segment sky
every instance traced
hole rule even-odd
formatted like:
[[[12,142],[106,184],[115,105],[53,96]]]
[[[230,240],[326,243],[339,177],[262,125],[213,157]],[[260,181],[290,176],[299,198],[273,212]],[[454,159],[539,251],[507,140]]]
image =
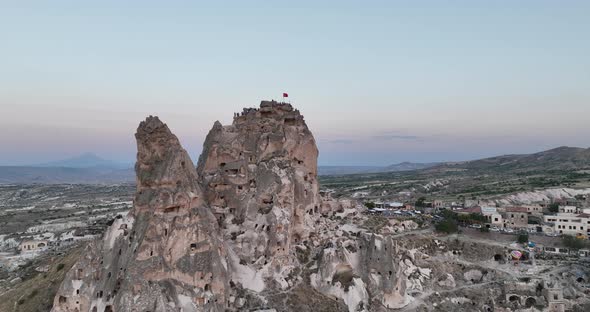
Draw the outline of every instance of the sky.
[[[140,121],[149,115],[158,115],[171,128],[196,162],[205,136],[216,120],[228,125],[242,107],[256,107],[262,99],[280,99],[283,92],[288,92],[291,103],[303,113],[320,149],[319,165],[386,165],[403,161],[425,162],[467,160],[503,154],[535,152],[563,145],[590,147],[590,1],[583,1],[148,1],[0,1],[0,166],[42,163],[90,152],[115,161],[133,162],[137,150],[133,135]]]

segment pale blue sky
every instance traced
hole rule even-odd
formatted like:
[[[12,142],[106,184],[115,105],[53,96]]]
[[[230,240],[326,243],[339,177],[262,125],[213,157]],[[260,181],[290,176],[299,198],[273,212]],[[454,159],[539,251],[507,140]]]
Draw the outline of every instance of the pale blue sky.
[[[233,112],[289,92],[292,103],[302,111],[320,146],[320,165],[377,165],[406,161],[462,160],[508,153],[526,153],[563,145],[590,147],[590,1],[210,1],[52,1],[3,1],[0,6],[0,164],[28,164],[63,158],[89,151],[113,160],[132,161],[135,155],[134,130],[147,114],[159,115],[179,137],[196,162],[204,137],[215,120],[230,124]]]

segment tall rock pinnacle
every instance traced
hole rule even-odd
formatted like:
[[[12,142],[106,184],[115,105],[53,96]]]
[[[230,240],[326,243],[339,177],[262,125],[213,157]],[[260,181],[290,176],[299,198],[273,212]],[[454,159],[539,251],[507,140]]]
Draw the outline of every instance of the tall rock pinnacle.
[[[315,141],[304,120],[302,115],[289,104],[267,101],[263,101],[258,109],[252,108],[244,109],[242,113],[235,114],[232,125],[223,126],[217,121],[205,140],[202,156],[199,158],[198,169],[199,180],[203,188],[205,200],[209,203],[224,234],[224,239],[231,245],[241,264],[246,264],[258,271],[265,271],[276,265],[286,269],[296,261],[293,246],[307,239],[313,228],[314,216],[319,213],[320,203],[317,178],[317,163],[318,151]],[[279,283],[286,287],[286,282],[278,277]]]
[[[136,166],[137,180],[137,190],[133,208],[128,215],[118,217],[106,232],[102,240],[89,245],[85,254],[68,273],[55,299],[53,311],[101,311],[225,311],[228,305],[228,279],[226,251],[217,233],[218,229],[213,215],[202,199],[201,192],[196,182],[196,171],[190,158],[177,139],[158,118],[149,116],[138,128],[136,135],[138,149]]]
[[[137,186],[133,207],[127,215],[117,217],[101,239],[90,244],[85,254],[67,274],[54,301],[53,312],[72,311],[110,312],[115,311],[236,311],[263,298],[263,293],[279,288],[286,289],[300,282],[296,275],[301,266],[294,245],[304,246],[310,237],[321,208],[317,178],[317,146],[300,113],[289,104],[263,101],[258,109],[251,108],[235,115],[232,125],[223,126],[217,121],[207,136],[197,169],[170,129],[156,117],[150,116],[140,124],[135,135],[137,142],[137,160],[136,164]]]

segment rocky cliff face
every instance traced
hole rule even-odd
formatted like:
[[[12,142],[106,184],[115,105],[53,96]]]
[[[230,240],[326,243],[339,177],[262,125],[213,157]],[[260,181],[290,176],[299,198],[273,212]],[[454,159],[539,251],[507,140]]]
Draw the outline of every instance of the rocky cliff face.
[[[424,285],[430,280],[431,270],[427,267],[417,267],[416,262],[421,260],[425,255],[416,249],[400,244],[395,239],[353,228],[344,228],[331,238],[320,253],[317,273],[311,274],[311,285],[319,291],[327,295],[342,299],[346,304],[350,312],[357,311],[375,311],[380,308],[398,309],[407,305],[413,300],[409,293],[413,291],[423,291]]]
[[[319,189],[317,179],[317,163],[318,151],[313,137],[300,113],[289,104],[263,101],[258,109],[246,109],[241,113],[235,114],[232,125],[223,126],[217,121],[207,137],[198,165],[199,182],[203,186],[205,199],[210,205],[226,240],[235,253],[240,264],[245,265],[266,277],[273,277],[283,289],[289,284],[284,278],[297,263],[294,246],[308,239],[314,228],[313,223],[320,210]]]
[[[219,236],[217,224],[211,211],[204,201],[192,161],[165,124],[156,117],[149,117],[139,125],[136,135],[138,152],[136,165],[137,189],[133,208],[127,215],[116,218],[102,239],[88,246],[86,254],[68,273],[55,299],[53,311],[195,311],[199,310],[223,311],[228,307],[229,285],[227,253],[222,240]]]
[[[286,103],[262,102],[259,109],[247,109],[234,116],[233,124],[224,126],[216,122],[207,137],[196,169],[177,139],[157,117],[148,117],[137,129],[137,190],[133,208],[127,215],[117,217],[102,239],[90,244],[85,255],[68,273],[55,299],[53,312],[72,311],[108,312],[113,311],[229,311],[271,308],[308,311],[321,310],[368,311],[376,308],[399,308],[411,303],[410,291],[421,290],[424,282],[430,278],[430,270],[414,265],[420,253],[398,245],[397,240],[339,221],[346,220],[362,223],[366,216],[359,213],[362,208],[354,201],[332,198],[327,191],[320,196],[317,178],[317,148],[313,137],[299,112]],[[392,226],[382,226],[383,232],[396,233]]]
[[[493,243],[484,246],[470,239],[462,240],[458,237],[434,238],[411,220],[395,220],[361,213],[363,207],[354,201],[331,197],[329,190],[319,195],[316,173],[318,151],[314,140],[301,115],[288,104],[263,101],[259,109],[247,109],[235,115],[232,125],[223,126],[217,121],[206,139],[197,169],[177,139],[157,117],[148,117],[137,129],[137,189],[132,210],[114,219],[103,237],[87,246],[87,251],[67,274],[54,300],[53,312],[174,311],[391,311],[397,309],[408,311],[491,311],[509,305],[508,312],[535,303],[550,307],[563,302],[546,303],[538,290],[538,281],[531,283],[512,275],[524,272],[527,280],[537,268],[524,266],[522,270],[509,263],[511,248]],[[551,270],[555,265],[551,261],[544,278],[554,281],[557,276]],[[572,288],[563,294],[573,298],[576,291]]]

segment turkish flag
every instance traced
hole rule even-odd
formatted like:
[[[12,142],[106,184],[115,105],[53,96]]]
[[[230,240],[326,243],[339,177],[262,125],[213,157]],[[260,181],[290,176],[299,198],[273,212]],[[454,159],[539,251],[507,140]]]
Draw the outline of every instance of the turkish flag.
[[[288,97],[288,93],[283,93],[283,97],[285,98]]]

